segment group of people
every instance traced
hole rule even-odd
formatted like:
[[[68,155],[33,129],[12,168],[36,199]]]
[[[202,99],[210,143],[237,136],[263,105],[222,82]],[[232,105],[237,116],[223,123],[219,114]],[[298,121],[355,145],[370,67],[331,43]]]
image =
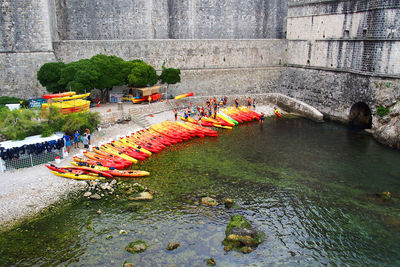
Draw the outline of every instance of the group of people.
[[[218,100],[216,97],[207,99],[205,105],[206,106],[197,106],[192,110],[192,103],[190,104],[191,106],[185,109],[183,115],[186,120],[190,117],[197,117],[198,120],[205,116],[215,119],[220,107],[226,107],[228,99],[225,95]],[[254,110],[256,107],[256,98],[251,99],[250,96],[247,101],[247,106],[250,110],[253,107]],[[174,114],[175,122],[178,118],[178,112],[176,108],[173,110]],[[239,102],[238,98],[234,98],[234,104],[237,109],[239,106]],[[262,112],[262,120],[260,120],[260,124],[264,119],[264,115]]]
[[[226,107],[227,101],[227,97],[225,96],[226,97],[221,97],[218,101],[216,97],[207,99],[205,105],[206,106],[199,106],[197,105],[194,109],[193,107],[193,112],[191,107],[186,108],[184,112],[184,116],[186,120],[189,117],[197,117],[198,120],[201,120],[202,117],[207,116],[215,119],[220,107]],[[174,108],[175,120],[177,120],[177,112]]]
[[[83,142],[83,147],[85,148],[89,148],[89,146],[91,143],[91,135],[90,130],[86,128],[83,134],[81,135],[79,131],[80,130],[75,130],[73,134],[70,134],[70,132],[66,132],[63,137],[65,141],[65,144],[67,152],[69,153],[70,151],[71,146],[74,145],[74,148],[80,148],[79,143]]]

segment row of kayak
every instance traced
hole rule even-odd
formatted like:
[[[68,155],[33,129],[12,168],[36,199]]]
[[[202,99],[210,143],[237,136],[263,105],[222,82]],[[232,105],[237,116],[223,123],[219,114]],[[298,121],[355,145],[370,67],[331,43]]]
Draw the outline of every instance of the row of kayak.
[[[159,124],[152,125],[150,128],[138,131],[127,136],[119,138],[93,148],[93,151],[84,151],[82,156],[74,156],[74,162],[70,163],[74,166],[58,167],[51,165],[47,165],[53,174],[63,177],[84,180],[105,179],[115,177],[139,177],[148,176],[150,172],[138,170],[124,170],[141,161],[144,161],[154,153],[158,153],[168,147],[196,137],[203,138],[207,136],[212,137],[218,137],[218,132],[208,127],[230,128],[242,122],[254,120],[260,118],[259,114],[246,108],[241,107],[240,109],[229,108],[221,110],[214,119],[210,118],[203,118],[200,122],[191,118],[183,119],[187,122],[177,122],[165,121]]]
[[[219,113],[217,114],[215,118],[202,117],[200,121],[194,119],[189,117],[185,118],[181,116],[181,120],[195,124],[199,124],[205,127],[216,127],[221,128],[230,129],[240,123],[247,122],[254,120],[259,120],[261,116],[260,114],[245,107],[241,107],[237,108],[229,107],[231,108],[220,109]]]
[[[190,139],[194,137],[203,137],[208,136],[217,137],[218,133],[214,130],[190,123],[172,122],[166,121],[160,124],[153,125],[148,129],[138,131],[128,136],[120,138],[93,148],[93,152],[89,151],[84,151],[84,156],[74,156],[74,162],[70,162],[74,166],[58,167],[51,165],[47,165],[51,172],[58,176],[74,179],[85,180],[105,179],[115,177],[139,177],[148,176],[149,172],[138,170],[123,170],[139,162],[149,158],[153,153],[157,153],[170,146]]]

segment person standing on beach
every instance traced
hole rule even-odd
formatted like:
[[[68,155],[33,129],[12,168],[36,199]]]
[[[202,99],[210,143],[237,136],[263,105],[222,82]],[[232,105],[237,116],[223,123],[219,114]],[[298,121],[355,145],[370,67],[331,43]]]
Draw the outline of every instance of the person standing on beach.
[[[88,134],[86,133],[84,133],[83,138],[83,142],[84,148],[89,148],[89,143]]]
[[[91,133],[89,129],[87,128],[86,127],[86,132],[88,139],[88,144],[91,145]]]
[[[250,109],[251,107],[252,102],[250,97],[249,96],[247,103],[247,108]]]
[[[238,98],[235,98],[234,104],[235,102],[235,107],[238,108],[239,104]]]
[[[173,112],[174,112],[175,121],[177,121],[178,114],[176,109],[174,108]]]
[[[256,107],[256,101],[254,97],[253,102],[253,108],[255,111]]]
[[[74,148],[79,148],[79,140],[80,134],[78,130],[76,130],[73,136],[74,138]]]
[[[69,154],[71,145],[71,140],[70,136],[68,132],[66,132],[63,137],[65,141],[66,150]]]

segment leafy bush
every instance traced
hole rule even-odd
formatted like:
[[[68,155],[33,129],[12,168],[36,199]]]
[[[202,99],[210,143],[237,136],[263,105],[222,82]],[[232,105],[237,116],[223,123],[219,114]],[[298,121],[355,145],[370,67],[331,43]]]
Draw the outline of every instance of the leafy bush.
[[[78,129],[81,133],[87,128],[91,131],[95,130],[100,122],[100,118],[99,113],[88,112],[74,113],[63,115],[60,110],[60,109],[52,107],[44,113],[44,117],[46,121],[42,123],[42,136],[49,136],[53,134],[58,131],[67,132],[72,132]]]
[[[70,132],[75,130],[77,129],[81,132],[82,132],[87,128],[92,132],[96,129],[100,122],[100,117],[98,112],[88,112],[86,113],[72,113],[65,116],[65,124],[62,126],[61,131],[66,132],[70,131]]]
[[[27,109],[23,109],[15,110],[2,109],[0,112],[0,133],[4,135],[7,139],[16,140],[21,140],[28,136],[40,134],[41,130],[40,124],[38,119],[39,115],[35,111]]]
[[[40,114],[38,110],[22,109],[9,111],[8,108],[0,109],[0,134],[4,135],[7,139],[16,140],[21,140],[29,136],[41,134],[44,137],[50,136],[56,132],[61,131],[66,132],[70,131],[71,132],[76,129],[83,131],[87,128],[94,132],[100,122],[100,117],[98,112],[94,113],[90,112],[86,113],[75,113],[64,115],[56,108],[52,107]],[[40,115],[42,116],[42,122],[40,122]]]
[[[381,106],[380,105],[377,109],[377,114],[381,117],[382,117],[388,114],[389,113],[389,109]]]

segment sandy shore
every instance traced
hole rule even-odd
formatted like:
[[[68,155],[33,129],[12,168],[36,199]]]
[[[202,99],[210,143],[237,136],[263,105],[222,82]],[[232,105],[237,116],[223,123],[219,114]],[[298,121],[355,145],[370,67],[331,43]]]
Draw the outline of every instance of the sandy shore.
[[[25,219],[33,216],[52,204],[66,198],[69,193],[75,192],[86,189],[86,181],[80,181],[67,179],[55,176],[49,172],[47,168],[43,164],[29,168],[7,171],[0,175],[0,229],[5,230],[20,222]],[[93,133],[92,138],[92,144],[96,145],[101,142],[105,142],[111,139],[115,139],[119,136],[124,136],[142,128],[132,122],[124,124],[117,124]],[[156,124],[166,120],[175,120],[172,111],[153,114],[153,117],[149,116],[145,117],[150,124]],[[82,148],[82,143],[80,149],[72,149],[69,156],[61,161],[61,163],[56,165],[61,166],[70,165],[69,163],[72,159],[73,155],[79,153]],[[256,108],[256,112],[264,112],[268,117],[274,114],[272,105],[264,105]]]

